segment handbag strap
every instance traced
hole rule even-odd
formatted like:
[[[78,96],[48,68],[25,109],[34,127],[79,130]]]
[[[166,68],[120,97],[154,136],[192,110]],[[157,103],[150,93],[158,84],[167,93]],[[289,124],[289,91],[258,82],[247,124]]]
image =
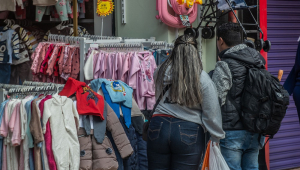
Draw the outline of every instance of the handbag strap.
[[[152,111],[151,112],[149,116],[149,120],[148,120],[149,122],[152,118],[153,114],[154,113],[157,106],[160,102],[160,101],[171,86],[172,85],[168,85],[166,86],[165,86],[162,92],[156,102],[154,106]]]

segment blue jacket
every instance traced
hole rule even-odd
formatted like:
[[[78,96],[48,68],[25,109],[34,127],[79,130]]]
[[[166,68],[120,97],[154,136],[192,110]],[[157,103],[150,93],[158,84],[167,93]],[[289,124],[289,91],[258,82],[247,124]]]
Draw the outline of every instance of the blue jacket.
[[[138,161],[139,156],[138,151],[138,142],[135,130],[133,126],[131,125],[128,129],[126,126],[123,117],[120,117],[119,119],[129,140],[134,151],[134,152],[131,156],[126,159],[122,159],[118,150],[112,138],[111,133],[107,131],[107,133],[106,133],[112,144],[116,155],[119,166],[118,170],[141,170],[143,169],[139,169],[139,163],[138,165],[139,159]]]
[[[132,108],[132,97],[133,89],[125,83],[119,80],[114,80],[100,79],[96,79],[92,81],[91,82],[91,86],[90,86],[93,90],[97,92],[100,88],[103,82],[104,84],[105,82],[106,90],[107,90],[112,101],[112,102],[117,103],[123,103],[123,105],[129,108]]]
[[[283,86],[284,86],[284,88],[288,91],[290,95],[292,94],[296,85],[299,86],[300,86],[300,40],[298,43],[298,47],[296,55],[295,63],[292,69],[285,82]]]

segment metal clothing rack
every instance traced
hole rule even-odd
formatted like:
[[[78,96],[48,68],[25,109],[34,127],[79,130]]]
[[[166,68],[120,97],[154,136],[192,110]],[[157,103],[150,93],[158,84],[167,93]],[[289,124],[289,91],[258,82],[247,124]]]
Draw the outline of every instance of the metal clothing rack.
[[[4,84],[0,84],[0,103],[1,103],[5,100],[5,96],[12,93],[16,93],[20,94],[28,92],[37,92],[44,91],[42,92],[51,91],[55,91],[57,92],[61,90],[65,86],[62,84],[49,83],[37,82],[29,81],[25,81],[24,80],[23,85]]]
[[[117,37],[109,37],[93,36],[93,35],[82,37],[75,37],[51,34],[47,37],[50,42],[51,40],[63,42],[76,44],[79,45],[80,49],[80,77],[79,81],[84,81],[84,69],[85,55],[87,54],[90,47],[96,47],[96,48],[110,44],[114,45],[112,46],[108,46],[108,48],[139,48],[143,49],[143,47],[150,47],[154,45],[161,46],[165,48],[171,47],[172,45],[162,41],[155,41],[155,40],[154,36],[149,39],[133,39]],[[131,44],[131,46],[129,45],[124,45],[127,44]],[[116,44],[120,44],[121,45],[116,45]]]

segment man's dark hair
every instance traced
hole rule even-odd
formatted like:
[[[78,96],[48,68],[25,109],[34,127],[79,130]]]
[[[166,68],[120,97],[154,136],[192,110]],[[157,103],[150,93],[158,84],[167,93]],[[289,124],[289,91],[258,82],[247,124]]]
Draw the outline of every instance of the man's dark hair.
[[[226,44],[227,45],[230,47],[237,45],[242,43],[241,36],[241,31],[240,26],[234,23],[225,23],[221,25],[217,28],[217,34],[218,38],[222,37],[222,38]]]

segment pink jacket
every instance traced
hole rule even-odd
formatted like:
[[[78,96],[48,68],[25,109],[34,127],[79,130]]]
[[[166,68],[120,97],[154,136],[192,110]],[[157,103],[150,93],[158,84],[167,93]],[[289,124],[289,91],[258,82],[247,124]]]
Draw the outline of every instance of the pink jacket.
[[[147,105],[150,106],[149,109],[152,108],[155,102],[152,98],[155,98],[155,86],[154,82],[153,77],[154,72],[157,67],[153,55],[149,52],[140,52],[138,53],[134,53],[134,54],[131,59],[131,66],[129,76],[129,86],[131,86],[135,91],[135,92],[137,103],[141,110],[145,109],[145,101],[147,98]]]
[[[12,133],[12,145],[15,146],[19,146],[21,143],[21,128],[20,123],[21,125],[20,120],[20,107],[21,103],[18,103],[13,110],[13,112],[10,119],[9,124],[9,128]]]

